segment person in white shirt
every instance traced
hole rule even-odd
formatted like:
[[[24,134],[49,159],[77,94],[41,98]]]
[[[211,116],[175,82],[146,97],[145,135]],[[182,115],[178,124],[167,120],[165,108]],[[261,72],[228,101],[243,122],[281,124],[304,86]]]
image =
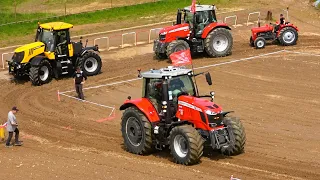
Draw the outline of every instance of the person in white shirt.
[[[19,111],[17,107],[15,105],[10,112],[9,110],[8,116],[7,125],[6,127],[9,134],[6,144],[6,147],[11,147],[14,145],[10,144],[10,143],[14,132],[15,134],[15,146],[21,146],[22,144],[20,140],[19,142],[19,132],[17,120],[15,114]]]

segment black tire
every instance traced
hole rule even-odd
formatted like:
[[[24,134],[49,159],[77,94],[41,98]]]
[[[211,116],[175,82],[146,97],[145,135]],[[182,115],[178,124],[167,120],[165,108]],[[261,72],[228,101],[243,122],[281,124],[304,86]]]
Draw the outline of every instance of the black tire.
[[[102,66],[102,62],[100,56],[96,53],[92,51],[89,51],[83,55],[79,60],[79,64],[82,70],[86,75],[91,76],[99,74],[101,71]]]
[[[254,42],[252,36],[250,37],[250,41],[249,45],[252,47],[254,47]]]
[[[29,77],[32,84],[36,86],[40,86],[44,84],[49,83],[52,79],[52,69],[51,65],[48,60],[42,60],[38,66],[31,66],[29,73]]]
[[[205,40],[205,49],[207,53],[210,57],[223,57],[231,54],[232,49],[233,45],[233,38],[229,30],[225,28],[217,28],[215,29],[209,33]],[[221,43],[222,39],[224,42]],[[223,46],[224,44],[225,46],[225,47]],[[220,40],[219,38],[220,36]]]
[[[255,39],[257,40],[254,41],[254,47],[257,49],[261,49],[265,48],[266,42],[264,38],[263,37],[259,37]]]
[[[178,126],[172,129],[170,133],[169,139],[170,143],[170,151],[172,156],[175,163],[186,165],[192,165],[198,163],[203,153],[203,144],[204,142],[201,136],[197,131],[196,129],[189,125],[181,125],[183,126]],[[184,147],[179,146],[180,143],[184,143]]]
[[[189,45],[186,41],[182,40],[174,40],[176,41],[172,41],[167,47],[166,53],[167,57],[171,58],[170,57],[170,55],[175,52],[179,52],[178,51],[190,49]]]
[[[151,124],[142,112],[135,107],[128,107],[124,112],[122,117],[121,128],[122,136],[124,140],[124,145],[127,151],[132,153],[137,154],[143,155],[152,152],[154,148],[152,142],[152,129]]]
[[[222,150],[221,152],[225,155],[231,156],[240,154],[244,152],[244,149],[246,141],[246,136],[244,127],[239,119],[240,118],[232,117],[225,117],[224,121],[223,119],[224,124],[231,127],[233,134],[234,139],[234,144],[232,144],[227,148]]]
[[[165,54],[167,53],[159,53],[157,52],[155,53],[156,59],[163,60],[161,59],[166,59],[169,57]]]
[[[298,33],[294,28],[290,27],[286,27],[284,28],[280,31],[278,39],[281,45],[286,46],[288,46],[295,45],[298,40]]]

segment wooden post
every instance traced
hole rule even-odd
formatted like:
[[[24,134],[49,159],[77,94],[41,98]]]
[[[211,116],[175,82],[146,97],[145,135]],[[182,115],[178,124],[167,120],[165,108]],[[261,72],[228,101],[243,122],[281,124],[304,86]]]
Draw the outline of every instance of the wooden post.
[[[15,21],[17,21],[17,4],[16,0],[14,0],[14,7],[15,11],[14,9],[15,13],[14,11],[15,15]]]
[[[112,4],[112,0],[109,1],[111,1],[110,6],[111,4],[111,9],[113,7]]]
[[[67,0],[65,0],[64,6],[65,12],[65,17],[67,14]]]

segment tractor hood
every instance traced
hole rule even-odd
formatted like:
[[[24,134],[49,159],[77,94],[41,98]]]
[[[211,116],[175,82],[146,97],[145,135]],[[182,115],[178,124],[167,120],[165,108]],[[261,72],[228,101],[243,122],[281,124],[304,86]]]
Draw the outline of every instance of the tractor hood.
[[[37,49],[45,46],[45,44],[41,42],[36,42],[28,44],[27,44],[16,49],[15,50],[14,52],[17,53],[21,52],[28,51],[31,49],[35,50]]]
[[[160,37],[162,36],[163,38],[159,39],[163,41],[169,42],[173,41],[177,39],[177,37],[181,38],[185,38],[189,36],[190,33],[189,24],[185,23],[183,24],[179,24],[171,26],[164,28],[161,30],[159,32]]]
[[[222,112],[222,108],[213,102],[209,101],[210,100],[195,97],[191,96],[180,96],[179,99],[178,104],[184,106],[186,106],[192,109],[205,113],[205,114],[214,115]]]
[[[251,29],[252,33],[256,33],[265,32],[272,31],[273,30],[273,26],[267,24],[267,25],[259,27],[255,27]]]

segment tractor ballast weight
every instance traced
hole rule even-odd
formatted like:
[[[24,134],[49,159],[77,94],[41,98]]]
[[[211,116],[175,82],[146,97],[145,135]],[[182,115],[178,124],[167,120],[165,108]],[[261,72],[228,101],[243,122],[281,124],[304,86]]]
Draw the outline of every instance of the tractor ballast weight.
[[[232,50],[233,44],[233,39],[230,30],[232,29],[225,23],[221,23],[217,22],[216,15],[216,9],[214,5],[196,5],[196,12],[194,15],[191,11],[191,6],[187,7],[182,10],[178,9],[177,16],[176,24],[172,26],[166,27],[160,30],[158,39],[154,41],[154,45],[153,49],[157,58],[162,59],[169,57],[173,53],[182,50],[190,49],[194,53],[202,53],[206,52],[210,57],[220,57],[230,55]]]
[[[36,33],[35,42],[23,46],[16,49],[12,58],[8,61],[9,71],[15,78],[20,78],[28,75],[33,85],[39,86],[50,82],[53,77],[58,78],[63,75],[73,74],[77,66],[80,67],[84,73],[85,73],[89,76],[95,75],[100,73],[102,65],[101,59],[98,53],[99,51],[98,46],[87,47],[87,41],[84,47],[82,41],[78,42],[71,42],[69,29],[73,27],[73,25],[62,22],[50,22],[52,23],[38,24],[38,28]]]
[[[239,119],[227,115],[231,112],[224,112],[221,107],[213,102],[215,93],[211,91],[210,95],[200,96],[192,79],[201,74],[193,74],[193,70],[175,67],[169,67],[158,70],[151,70],[140,74],[143,80],[142,98],[132,100],[130,96],[128,98],[120,108],[123,112],[121,124],[121,129],[125,147],[127,151],[136,154],[147,154],[151,152],[155,149],[161,150],[169,146],[174,162],[181,164],[188,165],[194,164],[199,162],[205,146],[211,147],[213,150],[217,150],[226,155],[235,155],[243,153],[246,139],[244,128]],[[209,85],[212,85],[210,73],[206,73],[206,79]],[[210,100],[203,98],[212,98]]]

